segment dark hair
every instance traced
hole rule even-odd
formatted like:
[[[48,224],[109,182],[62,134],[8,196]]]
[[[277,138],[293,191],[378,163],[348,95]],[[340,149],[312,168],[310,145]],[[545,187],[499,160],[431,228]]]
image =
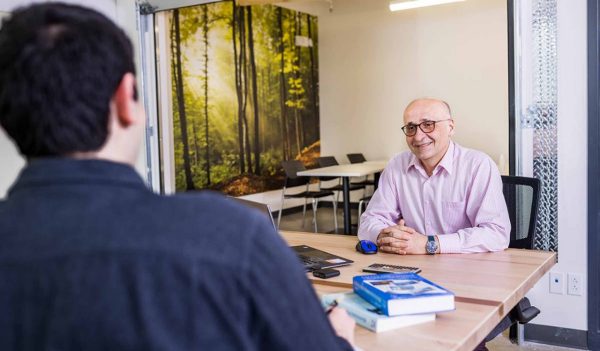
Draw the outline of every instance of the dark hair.
[[[109,103],[124,74],[135,73],[132,45],[124,32],[105,16],[95,11],[79,6],[60,3],[45,3],[17,9],[0,27],[0,124],[16,143],[21,153],[27,157],[53,156],[97,150],[105,143],[108,133]]]

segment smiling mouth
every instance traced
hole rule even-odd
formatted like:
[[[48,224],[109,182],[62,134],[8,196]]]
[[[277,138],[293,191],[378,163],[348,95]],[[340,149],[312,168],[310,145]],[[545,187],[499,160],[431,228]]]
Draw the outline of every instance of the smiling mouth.
[[[432,140],[431,142],[419,144],[413,144],[414,147],[420,148],[428,146],[432,144],[433,142]]]

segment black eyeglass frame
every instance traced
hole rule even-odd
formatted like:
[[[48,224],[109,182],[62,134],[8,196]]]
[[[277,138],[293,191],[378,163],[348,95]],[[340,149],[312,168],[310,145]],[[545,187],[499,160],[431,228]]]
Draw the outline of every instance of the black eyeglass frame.
[[[452,121],[454,119],[450,118],[449,119],[433,121],[431,120],[427,120],[422,122],[418,124],[414,124],[410,123],[401,127],[401,129],[405,135],[411,137],[417,134],[417,128],[414,129],[414,133],[409,134],[406,130],[407,127],[412,126],[417,127],[424,133],[430,133],[434,131],[436,123],[448,121]],[[432,129],[427,131],[421,126],[428,123],[432,123]]]

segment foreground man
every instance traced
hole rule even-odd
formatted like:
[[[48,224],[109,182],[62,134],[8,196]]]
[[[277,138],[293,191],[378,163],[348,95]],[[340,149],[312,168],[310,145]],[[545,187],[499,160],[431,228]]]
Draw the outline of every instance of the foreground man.
[[[149,191],[132,167],[136,160],[146,118],[136,95],[132,47],[124,33],[103,15],[78,6],[48,3],[16,10],[0,29],[0,123],[28,162],[0,208],[0,350],[351,350],[354,322],[340,309],[333,309],[328,321],[298,261],[267,220],[214,194],[159,196]]]

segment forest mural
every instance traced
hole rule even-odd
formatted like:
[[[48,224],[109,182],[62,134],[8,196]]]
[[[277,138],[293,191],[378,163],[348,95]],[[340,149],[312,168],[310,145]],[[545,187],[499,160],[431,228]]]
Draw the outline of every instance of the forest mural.
[[[175,174],[177,191],[211,189],[237,196],[281,188],[285,177],[281,167],[281,160],[300,159],[310,167],[320,152],[319,130],[317,17],[272,5],[250,6],[237,6],[232,0],[172,10],[169,14],[170,60],[171,69]]]

